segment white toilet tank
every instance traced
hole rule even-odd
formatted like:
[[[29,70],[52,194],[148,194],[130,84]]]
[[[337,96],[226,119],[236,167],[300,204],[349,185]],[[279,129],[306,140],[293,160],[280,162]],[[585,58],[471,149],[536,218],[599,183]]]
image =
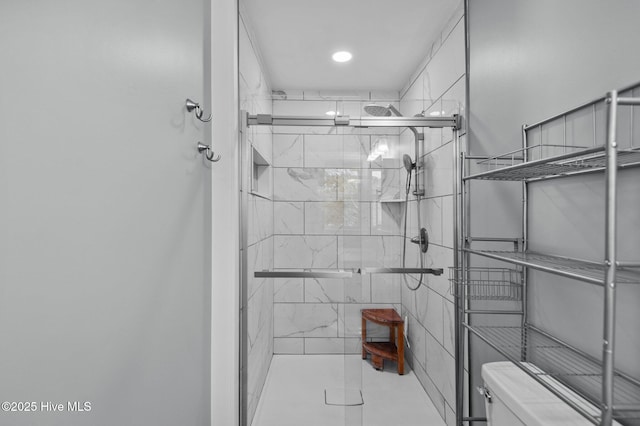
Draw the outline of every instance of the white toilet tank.
[[[496,362],[484,364],[481,372],[486,393],[491,396],[485,398],[485,404],[487,415],[487,424],[491,426],[546,426],[555,425],[572,426],[593,425],[588,420],[511,362]],[[548,376],[544,379],[558,390],[583,407],[586,411],[598,416],[599,410],[569,389]],[[527,363],[521,363],[524,367],[540,373],[542,371],[534,365]]]

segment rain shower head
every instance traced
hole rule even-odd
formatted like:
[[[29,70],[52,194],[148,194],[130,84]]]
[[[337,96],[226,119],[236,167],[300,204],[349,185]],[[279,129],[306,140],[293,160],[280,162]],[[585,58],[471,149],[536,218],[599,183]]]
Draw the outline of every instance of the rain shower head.
[[[371,105],[366,105],[364,108],[365,112],[369,114],[370,115],[378,117],[387,116],[391,116],[391,111],[386,107],[374,104],[369,104]]]
[[[380,117],[390,116],[392,115],[401,116],[400,112],[392,105],[383,106],[375,104],[369,104],[364,107],[365,112],[373,116]]]
[[[412,169],[415,167],[410,156],[408,154],[404,154],[403,157],[403,163],[408,173],[411,173]]]

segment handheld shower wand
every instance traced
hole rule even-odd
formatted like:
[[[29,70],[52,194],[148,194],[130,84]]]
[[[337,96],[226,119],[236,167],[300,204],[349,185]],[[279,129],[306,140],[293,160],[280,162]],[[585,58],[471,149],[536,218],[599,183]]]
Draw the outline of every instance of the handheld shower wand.
[[[418,175],[419,169],[418,162],[420,158],[420,141],[424,141],[424,135],[417,131],[416,127],[408,126],[414,135],[414,141],[416,162],[414,163],[409,155],[403,155],[403,163],[407,172],[404,229],[403,260],[403,268],[406,267],[406,240],[407,218],[409,195],[411,183],[411,176],[414,169],[415,171],[415,189],[413,193],[416,197],[417,217],[419,235],[410,241],[420,246],[420,269],[424,268],[424,255],[428,248],[428,234],[425,228],[421,227],[421,214],[420,210],[421,198],[424,194],[424,190],[420,188]],[[373,116],[382,117],[394,115],[397,116],[402,116],[400,112],[393,105],[389,104],[386,107],[374,104],[369,104],[364,107],[365,112]],[[413,287],[408,284],[406,275],[402,275],[406,285],[411,290],[417,290],[423,282],[424,274],[421,273],[418,282],[417,286]]]
[[[412,162],[411,158],[408,154],[404,154],[403,157],[403,163],[405,168],[409,174],[411,173],[414,168],[415,170],[416,164]]]

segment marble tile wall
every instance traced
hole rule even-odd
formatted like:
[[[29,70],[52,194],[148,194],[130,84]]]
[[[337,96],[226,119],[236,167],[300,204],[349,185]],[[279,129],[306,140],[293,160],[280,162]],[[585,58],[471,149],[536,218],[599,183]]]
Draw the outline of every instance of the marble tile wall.
[[[364,266],[400,266],[400,234],[404,203],[380,203],[386,199],[400,198],[399,129],[364,129],[309,127],[275,127],[273,134],[274,198],[273,228],[274,268],[285,269],[318,268],[322,269],[357,268]],[[355,275],[350,279],[274,279],[274,354],[335,354],[356,353],[360,351],[361,309],[372,307],[393,307],[400,312],[401,292],[399,278],[393,275]],[[328,111],[360,117],[367,103],[398,104],[398,93],[352,92],[278,91],[274,93],[273,113],[277,115],[322,116]],[[384,144],[389,148],[389,154],[368,162],[368,156],[377,145]],[[387,339],[387,330],[373,326],[368,329],[371,338]]]
[[[403,316],[408,319],[408,338],[411,346],[406,348],[406,358],[447,424],[455,425],[454,307],[448,284],[448,267],[453,266],[453,154],[452,129],[425,129],[421,161],[424,166],[423,172],[419,175],[420,184],[425,190],[425,196],[420,202],[420,223],[427,229],[430,239],[429,249],[424,259],[425,267],[444,268],[446,272],[441,276],[426,276],[425,283],[413,292],[401,282],[401,299]],[[463,4],[447,23],[420,67],[416,71],[401,93],[400,110],[404,115],[413,115],[422,111],[428,116],[464,114],[465,102],[465,57]],[[413,196],[408,205],[408,239],[418,234],[417,200]],[[413,156],[413,133],[404,130],[400,136],[400,146]],[[418,266],[420,261],[414,244],[409,244],[407,260],[412,265]],[[463,127],[461,133],[463,142],[466,133]],[[408,283],[415,287],[416,282],[412,280]]]
[[[246,364],[247,390],[247,416],[249,423],[253,417],[260,397],[273,354],[273,298],[274,292],[272,280],[253,278],[254,270],[272,269],[274,256],[273,247],[273,239],[274,215],[271,188],[260,188],[262,197],[249,193],[247,210],[247,256],[248,298],[244,308],[247,314],[247,334],[245,343],[248,351]],[[246,27],[241,15],[239,49],[240,61],[239,66],[240,108],[254,114],[263,113],[268,114],[272,111],[271,90],[262,71],[259,56],[253,46],[250,30]],[[271,161],[272,147],[272,134],[270,128],[257,126],[247,129],[247,149],[258,151],[267,161]],[[251,164],[247,164],[246,170],[252,170]]]

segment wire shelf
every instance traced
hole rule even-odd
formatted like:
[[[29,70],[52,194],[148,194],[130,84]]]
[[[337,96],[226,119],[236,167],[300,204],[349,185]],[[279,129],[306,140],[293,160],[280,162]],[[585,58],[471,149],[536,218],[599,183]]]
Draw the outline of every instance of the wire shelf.
[[[476,254],[494,259],[532,268],[598,285],[604,285],[604,262],[600,263],[538,253],[529,251],[525,252],[503,251],[486,251],[465,249],[466,252]],[[626,269],[619,266],[616,272],[616,283],[621,284],[640,284],[640,270],[636,269]]]
[[[600,171],[606,169],[606,155],[604,147],[598,147],[575,152],[503,167],[471,175],[464,178],[465,180],[474,179],[512,181],[540,180],[550,178],[594,171]],[[619,168],[640,166],[640,148],[618,150],[617,163]],[[498,167],[505,163],[497,163]],[[500,156],[494,158],[500,159]]]
[[[554,392],[552,381],[547,378],[552,378],[565,385],[597,407],[600,407],[602,388],[602,366],[600,361],[566,344],[545,332],[529,325],[524,327],[504,327],[470,326],[465,324],[466,328],[499,352],[509,360],[517,364],[521,361],[527,361],[535,365],[543,371],[530,370],[524,370],[529,374],[538,378],[540,382]],[[616,371],[614,375],[614,417],[619,418],[640,418],[640,381],[620,372]]]
[[[503,268],[484,268],[478,267],[466,268],[464,274],[460,268],[449,267],[450,294],[464,294],[467,300],[489,300],[512,301],[522,301],[522,276],[521,272],[513,269]],[[456,285],[458,292],[456,293]]]

